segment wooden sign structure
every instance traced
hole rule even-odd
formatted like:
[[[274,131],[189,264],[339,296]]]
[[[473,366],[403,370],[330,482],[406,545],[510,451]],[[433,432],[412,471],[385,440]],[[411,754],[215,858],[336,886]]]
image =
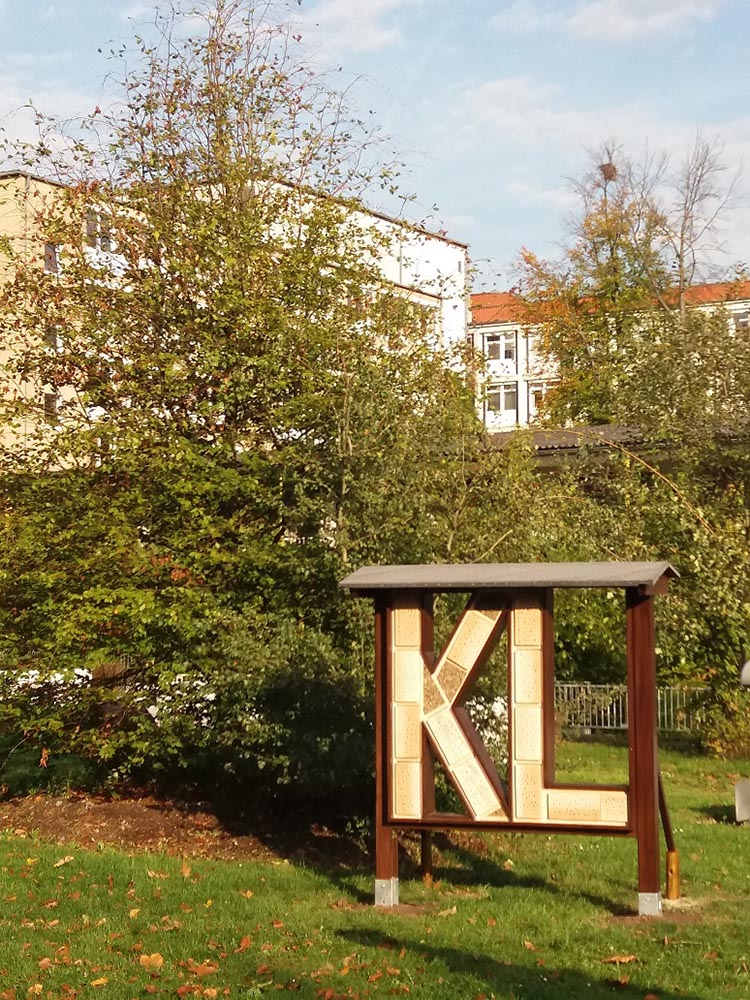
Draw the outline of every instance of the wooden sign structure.
[[[637,837],[639,915],[661,914],[659,816],[662,812],[670,866],[676,870],[677,858],[658,772],[656,680],[653,595],[666,593],[669,579],[679,576],[667,562],[595,563],[427,565],[365,567],[348,576],[339,586],[375,602],[376,710],[376,905],[390,906],[398,904],[398,828],[434,829],[469,826],[546,833],[592,833]],[[628,700],[629,784],[614,786],[574,786],[555,782],[553,591],[557,588],[591,588],[624,589]],[[463,704],[506,628],[508,635],[508,777],[501,778]],[[469,599],[443,651],[435,655],[433,603],[435,593],[468,592]],[[443,813],[436,811],[433,765],[437,757],[464,806],[465,813]]]

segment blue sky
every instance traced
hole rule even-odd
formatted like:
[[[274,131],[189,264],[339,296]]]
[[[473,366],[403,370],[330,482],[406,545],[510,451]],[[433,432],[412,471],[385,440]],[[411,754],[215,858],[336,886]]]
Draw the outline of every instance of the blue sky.
[[[512,285],[514,261],[521,245],[547,256],[554,255],[562,237],[564,216],[576,207],[569,179],[580,175],[589,162],[588,150],[613,137],[635,156],[648,147],[669,152],[676,166],[698,130],[723,141],[728,174],[743,169],[732,211],[725,218],[726,263],[750,262],[750,101],[750,0],[323,0],[304,0],[291,6],[310,56],[317,64],[340,67],[343,84],[353,82],[362,110],[374,109],[385,130],[393,136],[409,168],[407,186],[418,198],[404,209],[407,215],[467,243],[479,265],[478,288]],[[24,120],[10,113],[31,97],[42,110],[65,116],[86,113],[107,99],[105,52],[149,17],[153,2],[54,0],[0,0],[0,121],[9,136],[24,130]]]

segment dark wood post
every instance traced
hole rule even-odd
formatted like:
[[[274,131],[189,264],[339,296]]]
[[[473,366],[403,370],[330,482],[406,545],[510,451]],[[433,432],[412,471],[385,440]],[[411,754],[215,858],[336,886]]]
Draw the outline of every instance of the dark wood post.
[[[387,818],[389,755],[388,734],[390,727],[388,723],[388,679],[391,651],[392,616],[390,594],[386,593],[375,600],[375,743],[376,775],[375,830],[375,906],[392,906],[398,904],[398,842],[395,830],[386,825]]]
[[[656,916],[661,915],[657,730],[656,672],[653,597],[636,588],[626,588],[628,693],[629,715],[628,724],[629,742],[630,802],[637,839],[638,868],[639,915]]]

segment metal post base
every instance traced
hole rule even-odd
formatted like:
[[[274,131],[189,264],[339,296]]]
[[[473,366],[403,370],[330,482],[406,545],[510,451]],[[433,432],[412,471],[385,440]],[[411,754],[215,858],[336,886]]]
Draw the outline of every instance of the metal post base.
[[[661,892],[646,893],[641,892],[638,896],[638,910],[639,916],[645,916],[658,917],[662,915],[662,903]]]
[[[396,877],[388,879],[375,879],[375,906],[386,907],[398,906],[399,900],[399,878]]]

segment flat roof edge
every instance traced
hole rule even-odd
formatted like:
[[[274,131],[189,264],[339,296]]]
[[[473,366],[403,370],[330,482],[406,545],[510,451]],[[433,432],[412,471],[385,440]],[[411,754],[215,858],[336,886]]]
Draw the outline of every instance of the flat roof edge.
[[[383,566],[365,566],[348,575],[339,584],[340,588],[359,593],[386,590],[412,590],[451,591],[521,589],[654,587],[660,580],[679,579],[679,574],[669,562],[655,562],[509,563],[387,565]]]

